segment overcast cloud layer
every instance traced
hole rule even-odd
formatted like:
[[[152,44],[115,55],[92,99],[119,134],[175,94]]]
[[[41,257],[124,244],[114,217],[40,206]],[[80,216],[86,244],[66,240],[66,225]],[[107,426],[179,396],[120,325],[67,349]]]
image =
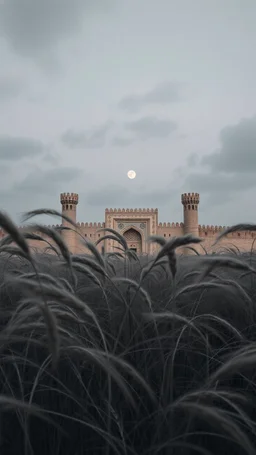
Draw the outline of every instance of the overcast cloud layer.
[[[159,207],[159,221],[182,221],[181,192],[200,191],[201,199],[199,217],[202,224],[228,225],[241,221],[256,222],[254,212],[256,185],[256,90],[255,82],[256,62],[254,57],[256,41],[256,0],[128,0],[4,0],[0,5],[0,185],[1,208],[9,212],[17,220],[22,212],[40,207],[59,208],[59,193],[63,191],[79,192],[78,221],[103,221],[105,207]],[[129,168],[137,171],[137,178],[131,182],[126,175]]]

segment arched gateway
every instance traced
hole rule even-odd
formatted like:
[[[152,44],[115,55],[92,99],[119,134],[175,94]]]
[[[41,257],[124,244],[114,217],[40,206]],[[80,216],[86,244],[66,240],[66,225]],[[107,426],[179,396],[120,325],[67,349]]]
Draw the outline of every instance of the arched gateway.
[[[158,223],[158,209],[122,209],[105,209],[105,228],[115,230],[126,239],[129,248],[134,250],[138,254],[153,254],[155,245],[148,243],[147,240],[151,235],[156,235]],[[105,240],[105,252],[111,252],[120,251],[120,244],[113,239]]]
[[[124,232],[124,238],[125,238],[129,248],[139,254],[143,253],[142,252],[142,238],[139,232],[136,230],[132,228],[131,228]]]

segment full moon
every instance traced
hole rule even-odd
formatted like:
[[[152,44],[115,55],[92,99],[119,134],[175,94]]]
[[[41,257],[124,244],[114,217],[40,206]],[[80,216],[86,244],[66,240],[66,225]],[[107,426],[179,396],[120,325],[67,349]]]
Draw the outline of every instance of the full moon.
[[[136,172],[133,170],[129,170],[131,171],[128,171],[127,175],[129,179],[134,179],[136,176]]]

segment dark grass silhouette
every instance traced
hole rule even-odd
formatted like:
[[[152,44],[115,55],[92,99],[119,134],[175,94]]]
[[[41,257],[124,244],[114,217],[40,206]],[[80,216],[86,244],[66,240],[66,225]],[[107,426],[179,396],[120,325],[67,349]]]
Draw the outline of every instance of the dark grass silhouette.
[[[2,455],[59,455],[106,454],[131,455],[256,454],[256,381],[256,255],[253,250],[243,254],[235,249],[212,255],[177,256],[176,249],[181,246],[193,247],[200,240],[189,236],[168,240],[159,237],[151,239],[162,247],[156,257],[137,257],[135,253],[129,250],[124,238],[114,231],[106,230],[105,234],[118,240],[121,248],[116,254],[100,255],[93,244],[87,242],[91,255],[71,255],[63,241],[60,231],[37,225],[30,226],[26,234],[21,234],[5,214],[0,213],[0,224],[8,234],[0,243],[0,448]],[[40,234],[32,234],[33,230],[52,238],[52,254],[33,252],[28,246],[27,239],[41,239]],[[238,225],[233,230],[256,230],[254,225]],[[43,212],[36,211],[26,215],[26,221]],[[42,211],[53,215],[60,215],[55,211]]]

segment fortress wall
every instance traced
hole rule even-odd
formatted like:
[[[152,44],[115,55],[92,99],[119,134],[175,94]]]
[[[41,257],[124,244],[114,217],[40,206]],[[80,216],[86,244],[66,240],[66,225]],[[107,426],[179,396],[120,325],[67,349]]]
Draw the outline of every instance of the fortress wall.
[[[252,246],[254,242],[254,248],[256,251],[256,233],[252,232],[237,232],[230,234],[226,237],[222,239],[214,246],[213,245],[221,231],[209,230],[207,231],[199,231],[199,236],[204,240],[202,244],[207,251],[208,252],[219,251],[225,248],[237,248],[241,251],[251,251]]]
[[[210,226],[204,227],[199,226],[199,237],[203,239],[202,245],[206,250],[209,253],[221,251],[221,252],[225,251],[225,248],[238,249],[243,252],[250,251],[254,242],[254,249],[256,252],[256,232],[235,232],[231,234],[224,238],[214,246],[213,245],[216,240],[218,236],[224,229],[223,227],[215,226]],[[174,236],[180,236],[184,235],[183,230],[183,224],[181,224],[175,228],[169,223],[160,223],[158,227],[158,235],[165,237],[167,241]],[[204,250],[199,245],[196,249],[200,254],[204,254]],[[155,254],[160,248],[156,245],[154,249]],[[182,249],[177,249],[177,253],[183,253]],[[195,245],[190,245],[193,247]]]
[[[166,241],[168,241],[173,237],[179,237],[184,235],[184,224],[182,223],[170,223],[164,222],[158,224],[157,233],[158,236],[164,237]],[[160,249],[160,246],[154,244],[153,249],[155,255]],[[177,253],[182,253],[181,249],[177,249]]]
[[[169,237],[176,237],[184,235],[184,227],[183,223],[167,223],[163,222],[165,223],[159,223],[157,229],[157,235],[164,237],[167,240],[171,238]]]
[[[72,247],[72,253],[77,254],[88,254],[89,251],[84,244],[84,246],[80,243],[81,237],[86,238],[94,243],[101,237],[105,235],[104,231],[100,232],[96,232],[104,227],[104,223],[77,223],[77,233],[73,233],[76,239],[75,243]],[[29,245],[34,251],[41,252],[45,252],[52,254],[56,254],[49,249],[49,245],[45,242],[37,240],[28,240]],[[39,232],[35,232],[52,245],[58,249],[58,248],[53,240]],[[0,229],[0,240],[7,235],[4,231]],[[28,227],[22,226],[18,228],[22,232],[28,231]],[[97,247],[98,251],[101,252],[104,242],[101,242]],[[70,240],[66,235],[65,241]],[[15,242],[11,244],[15,247]],[[48,226],[53,228],[57,226]]]
[[[202,246],[209,252],[217,252],[226,248],[237,248],[241,251],[250,251],[254,241],[254,248],[256,251],[256,234],[248,232],[249,233],[234,233],[223,239],[214,246],[213,245],[217,237],[218,233],[212,233],[212,235],[199,235],[203,239]],[[97,229],[88,229],[88,228],[81,232],[84,237],[89,239],[92,243],[96,242],[99,238],[104,236],[104,232],[97,233]],[[171,229],[162,228],[162,232],[157,234],[164,237],[168,241],[172,237],[184,235],[181,229]],[[49,246],[44,242],[30,240],[29,245],[39,251],[44,251]],[[75,254],[88,254],[89,252],[87,248],[79,243],[79,236],[77,236],[77,244]],[[101,242],[97,247],[98,251],[101,252],[104,242]],[[154,251],[155,253],[161,248],[154,244]],[[54,245],[51,239],[44,236],[43,237]],[[203,249],[199,248],[198,251],[203,254]],[[49,249],[47,252],[52,253]]]
[[[254,241],[254,250],[256,250],[256,232],[236,232],[228,235],[228,237],[221,240],[217,245],[212,246],[220,232],[221,231],[213,229],[204,230],[199,229],[199,235],[203,240],[202,244],[208,253],[222,251],[226,248],[237,248],[241,251],[250,251]],[[84,238],[88,238],[92,243],[96,242],[99,238],[104,236],[104,231],[98,233],[97,230],[102,228],[104,224],[92,223],[81,223],[78,230]],[[183,228],[182,224],[173,226],[172,223],[160,223],[158,227],[158,235],[164,237],[167,241],[172,237],[183,235]],[[29,245],[34,251],[41,252],[45,251],[50,254],[56,254],[49,249],[47,243],[35,240],[29,240]],[[77,234],[76,250],[72,253],[79,254],[88,254],[89,252],[87,248],[79,243],[79,237]],[[46,236],[39,233],[38,234],[58,249],[52,240]],[[160,247],[154,243],[153,250],[156,254]],[[0,230],[0,241],[6,234],[4,231]],[[103,242],[97,246],[99,252],[102,251]],[[204,255],[203,249],[199,248],[198,251]],[[27,230],[22,226],[21,231]],[[12,245],[15,246],[14,242]]]
[[[79,223],[77,224],[78,228],[78,231],[81,235],[84,238],[88,240],[93,243],[95,243],[101,238],[105,236],[106,234],[104,231],[98,232],[99,230],[104,228],[105,224],[106,223]],[[77,251],[75,251],[79,254],[82,254],[89,253],[88,249],[80,243],[80,239],[78,235],[77,237]],[[101,252],[105,242],[101,241],[97,247],[98,251]]]
[[[27,240],[28,243],[31,249],[35,252],[46,252],[49,254],[55,254],[55,253],[51,248],[50,250],[50,245],[52,245],[59,251],[58,247],[57,246],[50,237],[46,236],[39,232],[34,232],[34,234],[36,234],[43,238],[46,241],[34,240]],[[0,240],[6,236],[7,236],[7,233],[2,230],[0,230]],[[20,227],[19,230],[22,232],[28,232],[28,228],[24,227]],[[15,247],[17,247],[17,246],[14,241],[10,244]],[[55,227],[53,226],[48,226],[51,227]]]

